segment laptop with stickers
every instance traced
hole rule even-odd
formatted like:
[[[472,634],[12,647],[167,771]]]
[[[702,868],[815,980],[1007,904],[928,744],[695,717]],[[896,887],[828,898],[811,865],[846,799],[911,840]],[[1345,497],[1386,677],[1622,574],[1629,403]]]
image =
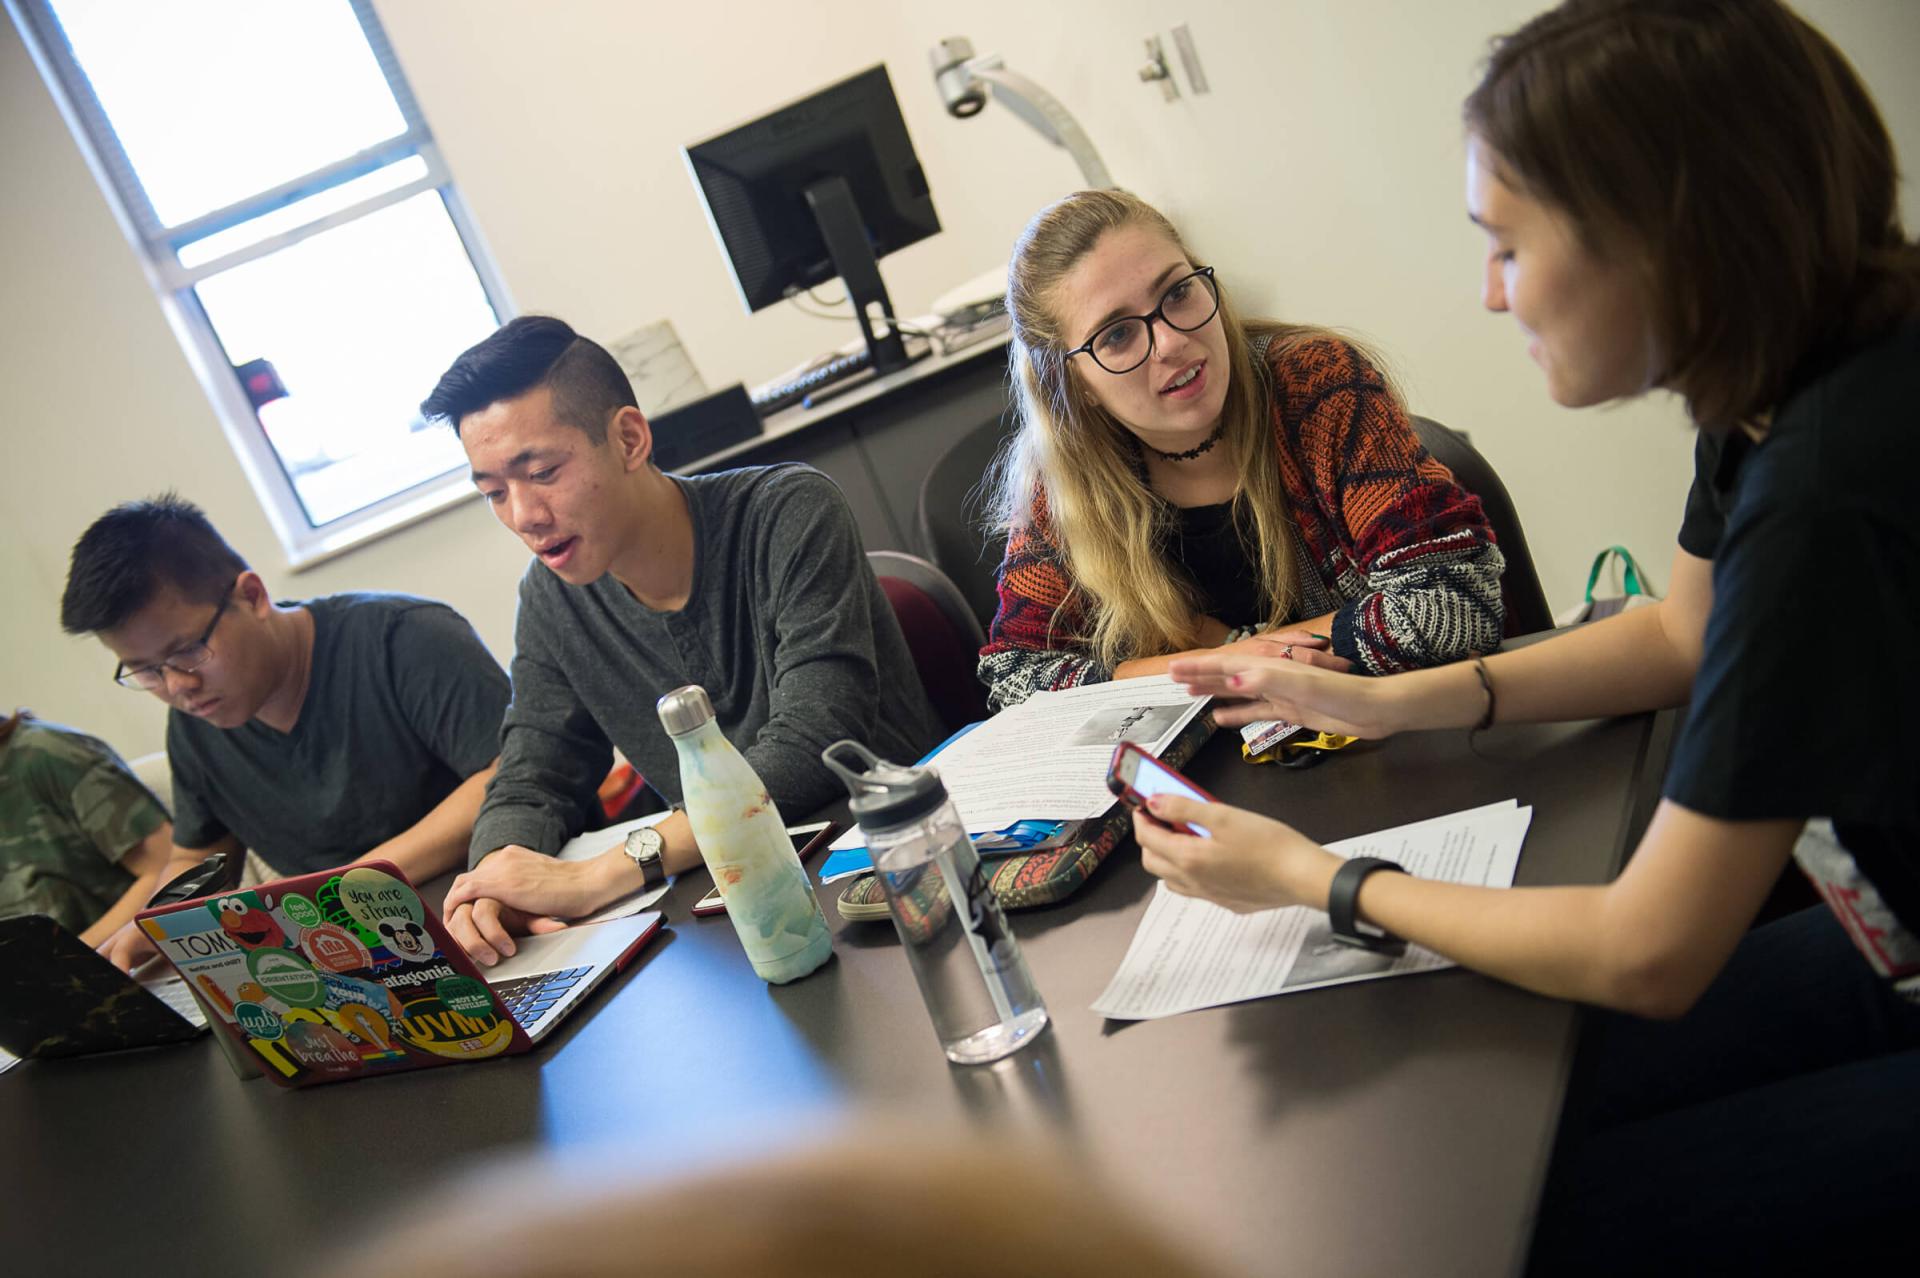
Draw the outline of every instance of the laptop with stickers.
[[[208,1027],[184,982],[169,969],[139,981],[126,975],[54,919],[36,914],[0,920],[0,1071],[11,1067],[16,1058],[51,1058],[139,1048],[192,1040]]]
[[[483,975],[395,865],[377,861],[145,910],[136,919],[170,963],[199,990],[228,1035],[259,1056],[267,1076],[282,1086],[300,1087],[526,1052],[642,948],[660,925],[658,913],[641,914],[522,939],[517,954]]]

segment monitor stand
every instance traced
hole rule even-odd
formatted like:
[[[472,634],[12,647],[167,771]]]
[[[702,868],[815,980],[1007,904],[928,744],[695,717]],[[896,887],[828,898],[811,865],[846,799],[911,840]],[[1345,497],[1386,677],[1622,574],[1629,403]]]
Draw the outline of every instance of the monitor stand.
[[[836,270],[846,288],[869,351],[876,376],[908,366],[918,356],[909,355],[893,319],[895,315],[850,187],[844,178],[836,175],[812,183],[804,191]],[[885,327],[884,335],[875,336],[876,315]]]

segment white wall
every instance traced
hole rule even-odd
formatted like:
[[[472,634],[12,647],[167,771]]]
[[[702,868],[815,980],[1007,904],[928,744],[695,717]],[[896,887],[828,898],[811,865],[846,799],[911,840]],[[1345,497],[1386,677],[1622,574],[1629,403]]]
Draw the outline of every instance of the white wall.
[[[1539,8],[1532,0],[1387,0],[1157,3],[1150,0],[977,0],[966,6],[737,0],[693,6],[599,0],[536,5],[519,0],[379,0],[394,46],[521,308],[556,313],[603,339],[668,316],[709,384],[760,380],[847,336],[843,329],[787,309],[743,315],[679,158],[679,147],[880,59],[888,63],[946,231],[883,263],[897,305],[912,313],[954,283],[999,263],[1027,215],[1074,184],[1074,168],[999,108],[962,123],[941,112],[924,61],[934,39],[961,33],[1047,86],[1077,113],[1119,181],[1164,204],[1249,308],[1356,330],[1385,350],[1417,410],[1471,431],[1513,491],[1553,604],[1574,598],[1591,552],[1614,540],[1632,545],[1662,578],[1687,481],[1688,433],[1677,407],[1665,399],[1575,417],[1549,403],[1509,321],[1478,308],[1480,238],[1462,216],[1459,107],[1490,37]],[[466,613],[503,660],[510,652],[514,585],[525,556],[475,502],[293,577],[123,237],[14,30],[0,32],[0,273],[10,302],[0,320],[0,387],[4,387],[6,496],[0,507],[0,699],[90,727],[133,754],[159,746],[160,706],[108,683],[111,661],[97,644],[59,635],[57,607],[71,541],[108,504],[172,485],[196,499],[284,595],[361,588],[409,589],[445,598]],[[1920,164],[1920,6],[1905,0],[1820,0],[1800,6],[1857,61],[1907,157]],[[1189,21],[1216,92],[1170,105],[1134,78],[1144,34]]]

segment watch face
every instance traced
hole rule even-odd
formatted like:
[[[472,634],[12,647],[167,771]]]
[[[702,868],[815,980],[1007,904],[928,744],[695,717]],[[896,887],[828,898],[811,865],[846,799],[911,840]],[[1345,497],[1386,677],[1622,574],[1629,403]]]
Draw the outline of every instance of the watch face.
[[[662,854],[664,847],[664,838],[656,828],[648,827],[628,833],[626,840],[626,850],[629,856],[638,862],[657,860]]]

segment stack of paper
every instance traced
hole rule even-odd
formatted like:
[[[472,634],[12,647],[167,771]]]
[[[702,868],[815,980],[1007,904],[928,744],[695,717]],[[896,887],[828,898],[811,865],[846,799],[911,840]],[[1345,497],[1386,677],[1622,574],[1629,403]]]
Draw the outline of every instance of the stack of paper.
[[[1324,910],[1299,906],[1241,915],[1211,903],[1174,894],[1161,883],[1113,981],[1091,1009],[1112,1019],[1140,1020],[1351,981],[1453,966],[1449,960],[1412,944],[1399,958],[1335,942]],[[1511,800],[1327,845],[1342,857],[1373,856],[1396,862],[1418,877],[1493,887],[1511,887],[1532,810]]]
[[[969,834],[1003,831],[1021,821],[1077,821],[1103,815],[1115,801],[1105,782],[1108,766],[1117,743],[1130,740],[1157,757],[1202,709],[1208,699],[1193,697],[1167,676],[1112,681],[1054,692],[1042,692],[949,740],[925,762],[933,760]],[[822,868],[823,881],[869,869],[864,834],[855,826],[832,845],[836,853]]]

